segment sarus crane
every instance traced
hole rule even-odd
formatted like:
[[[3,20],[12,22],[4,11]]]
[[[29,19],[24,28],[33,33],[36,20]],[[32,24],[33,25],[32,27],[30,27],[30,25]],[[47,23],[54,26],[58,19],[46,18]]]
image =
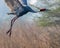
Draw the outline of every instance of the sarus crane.
[[[11,9],[11,13],[8,13],[8,15],[15,15],[15,16],[11,21],[10,29],[6,32],[9,36],[11,36],[12,28],[13,25],[16,20],[17,19],[22,16],[29,12],[36,13],[42,11],[46,11],[45,7],[44,9],[40,9],[39,11],[35,11],[30,7],[28,6],[27,1],[28,0],[5,0],[5,1],[10,8]]]

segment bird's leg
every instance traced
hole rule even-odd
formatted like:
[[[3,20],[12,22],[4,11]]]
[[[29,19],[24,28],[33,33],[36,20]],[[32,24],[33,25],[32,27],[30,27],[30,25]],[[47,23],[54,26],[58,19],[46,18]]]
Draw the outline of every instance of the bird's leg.
[[[10,29],[6,32],[8,34],[9,32],[9,36],[11,36],[12,28],[12,27],[14,23],[18,17],[19,16],[15,16],[11,21]]]

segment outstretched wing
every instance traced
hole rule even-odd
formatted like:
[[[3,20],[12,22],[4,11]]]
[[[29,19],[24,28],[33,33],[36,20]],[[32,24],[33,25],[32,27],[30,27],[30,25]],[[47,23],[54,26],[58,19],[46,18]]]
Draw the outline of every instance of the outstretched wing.
[[[19,0],[5,0],[5,1],[10,8],[12,12],[13,11],[19,7],[22,7],[23,6]],[[21,1],[24,2],[23,0]]]

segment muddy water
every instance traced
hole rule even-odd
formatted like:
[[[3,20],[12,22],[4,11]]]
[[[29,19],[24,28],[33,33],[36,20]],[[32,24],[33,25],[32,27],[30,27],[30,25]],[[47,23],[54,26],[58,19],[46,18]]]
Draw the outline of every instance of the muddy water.
[[[37,26],[35,22],[28,20],[22,20],[19,18],[14,24],[12,31],[12,35],[10,38],[6,33],[6,32],[9,28],[10,23],[10,19],[8,23],[7,22],[6,20],[4,23],[1,23],[0,30],[0,48],[60,48],[60,26],[57,25],[57,28],[56,26],[44,27]]]

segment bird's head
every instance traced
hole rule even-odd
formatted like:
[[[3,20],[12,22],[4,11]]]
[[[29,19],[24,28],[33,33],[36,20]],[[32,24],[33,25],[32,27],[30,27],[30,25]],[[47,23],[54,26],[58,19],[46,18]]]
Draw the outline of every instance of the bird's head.
[[[40,11],[35,11],[35,13],[38,12],[50,11],[50,9],[44,8],[40,8],[34,5],[29,4],[32,6],[38,9]]]
[[[39,12],[44,11],[51,11],[49,9],[43,8],[39,10],[41,11]]]

